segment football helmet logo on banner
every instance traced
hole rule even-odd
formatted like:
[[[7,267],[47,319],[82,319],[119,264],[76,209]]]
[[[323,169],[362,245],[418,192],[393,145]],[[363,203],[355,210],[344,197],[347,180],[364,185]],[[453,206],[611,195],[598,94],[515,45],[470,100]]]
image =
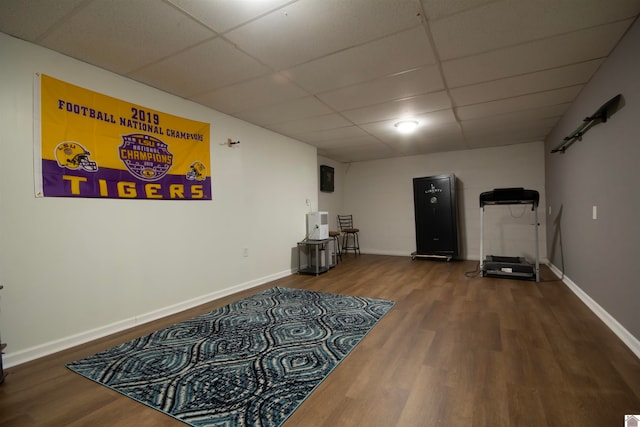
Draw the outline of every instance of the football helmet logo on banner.
[[[206,174],[207,170],[205,165],[199,161],[194,161],[190,166],[190,170],[186,174],[186,178],[189,180],[204,181],[206,178]]]
[[[55,156],[59,166],[73,170],[83,170],[89,172],[95,172],[98,170],[98,166],[96,162],[89,159],[90,152],[85,149],[81,144],[73,141],[66,141],[59,144],[58,145],[55,150]]]

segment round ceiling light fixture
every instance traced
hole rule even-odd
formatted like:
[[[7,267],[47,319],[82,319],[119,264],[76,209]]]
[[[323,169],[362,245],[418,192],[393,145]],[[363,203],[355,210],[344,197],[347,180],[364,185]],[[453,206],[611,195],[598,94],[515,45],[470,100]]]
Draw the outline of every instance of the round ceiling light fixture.
[[[412,120],[404,120],[398,122],[394,125],[400,133],[407,134],[411,133],[416,129],[418,125],[418,121]]]

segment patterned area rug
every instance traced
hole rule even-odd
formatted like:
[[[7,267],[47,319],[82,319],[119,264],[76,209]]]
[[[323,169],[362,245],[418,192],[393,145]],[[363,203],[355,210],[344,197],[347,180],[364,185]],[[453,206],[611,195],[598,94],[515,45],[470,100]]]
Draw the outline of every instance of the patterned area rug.
[[[193,426],[280,426],[303,401],[394,305],[392,301],[332,294],[288,288],[276,287],[221,308],[67,365],[73,371]]]

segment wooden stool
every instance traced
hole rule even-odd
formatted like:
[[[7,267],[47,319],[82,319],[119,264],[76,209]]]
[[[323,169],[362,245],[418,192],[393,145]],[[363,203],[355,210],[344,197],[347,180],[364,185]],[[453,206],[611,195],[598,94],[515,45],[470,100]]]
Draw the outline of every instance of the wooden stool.
[[[353,215],[338,215],[337,217],[338,223],[341,233],[344,233],[343,239],[342,250],[347,254],[349,249],[353,249],[355,254],[360,254],[359,241],[359,229],[354,227],[353,222]],[[352,246],[349,245],[349,236],[352,236]]]

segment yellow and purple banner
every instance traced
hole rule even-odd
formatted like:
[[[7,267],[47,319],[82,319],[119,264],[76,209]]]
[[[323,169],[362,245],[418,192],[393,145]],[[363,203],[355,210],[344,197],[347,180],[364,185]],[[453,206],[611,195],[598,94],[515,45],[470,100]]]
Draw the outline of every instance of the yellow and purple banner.
[[[210,124],[186,119],[120,100],[61,81],[46,75],[40,75],[36,84],[36,148],[35,152],[36,192],[37,197],[70,197],[179,200],[211,200],[210,137]]]

